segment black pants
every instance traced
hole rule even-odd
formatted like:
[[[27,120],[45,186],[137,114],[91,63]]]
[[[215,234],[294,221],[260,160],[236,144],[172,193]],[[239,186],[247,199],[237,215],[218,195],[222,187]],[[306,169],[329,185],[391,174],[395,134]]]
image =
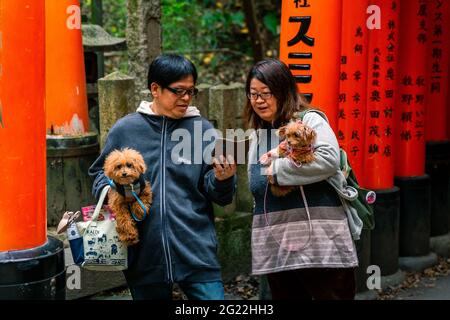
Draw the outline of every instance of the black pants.
[[[353,300],[356,292],[356,283],[355,268],[313,268],[309,269],[300,269],[275,273],[269,274],[267,276],[273,300]]]

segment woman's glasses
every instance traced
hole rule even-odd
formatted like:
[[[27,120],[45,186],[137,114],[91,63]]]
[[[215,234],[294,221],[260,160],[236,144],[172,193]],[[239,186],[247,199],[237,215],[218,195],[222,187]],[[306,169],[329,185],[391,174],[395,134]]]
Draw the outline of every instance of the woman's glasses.
[[[272,97],[272,93],[269,92],[265,93],[258,93],[252,92],[247,94],[247,97],[252,100],[257,100],[259,96],[261,99],[266,100],[270,99]]]

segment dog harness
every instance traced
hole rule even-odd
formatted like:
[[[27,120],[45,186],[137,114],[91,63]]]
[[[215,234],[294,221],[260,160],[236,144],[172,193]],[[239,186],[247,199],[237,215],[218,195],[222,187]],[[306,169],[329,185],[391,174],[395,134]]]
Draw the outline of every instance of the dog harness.
[[[134,198],[136,199],[142,208],[144,213],[142,219],[138,219],[132,211],[129,202],[128,204],[128,208],[132,216],[135,221],[139,222],[145,219],[147,214],[147,210],[142,202],[138,196],[145,187],[145,180],[142,174],[140,177],[131,184],[127,185],[122,185],[117,183],[113,180],[108,178],[109,183],[111,187],[115,190],[122,196],[127,199]]]
[[[120,195],[128,199],[134,197],[132,193],[134,191],[138,196],[145,187],[145,180],[142,174],[140,177],[131,184],[129,185],[122,185],[118,183],[111,179],[109,179],[109,183],[111,187],[117,191]]]
[[[314,152],[314,147],[311,145],[307,145],[309,146],[304,146],[296,148],[294,148],[290,146],[287,147],[287,156],[290,160],[295,166],[299,167],[303,164],[301,163],[296,160],[299,156],[307,154],[311,152]]]

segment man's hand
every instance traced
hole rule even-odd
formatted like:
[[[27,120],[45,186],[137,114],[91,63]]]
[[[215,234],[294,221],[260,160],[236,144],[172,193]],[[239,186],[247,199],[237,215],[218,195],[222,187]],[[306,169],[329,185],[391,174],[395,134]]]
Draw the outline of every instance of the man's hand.
[[[229,155],[227,159],[221,155],[220,156],[220,161],[215,158],[211,159],[213,160],[214,171],[215,177],[218,181],[222,181],[227,179],[235,175],[237,167],[236,163],[234,163],[234,159],[230,156]]]

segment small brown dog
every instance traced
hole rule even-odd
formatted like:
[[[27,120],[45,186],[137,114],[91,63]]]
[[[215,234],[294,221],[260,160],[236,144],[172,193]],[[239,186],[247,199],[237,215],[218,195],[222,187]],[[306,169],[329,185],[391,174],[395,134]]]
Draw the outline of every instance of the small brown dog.
[[[139,241],[138,232],[135,219],[133,219],[132,214],[141,221],[144,217],[144,210],[133,194],[137,195],[145,207],[148,214],[152,201],[152,193],[150,183],[144,180],[143,175],[147,169],[143,157],[138,151],[128,148],[120,150],[115,150],[110,153],[105,160],[104,167],[105,174],[113,183],[108,195],[108,204],[116,216],[117,225],[116,228],[119,235],[119,240],[127,245],[131,245],[135,244]]]
[[[316,138],[316,133],[313,129],[306,125],[300,120],[290,121],[286,126],[282,127],[278,130],[278,135],[282,138],[286,138],[278,146],[277,148],[271,150],[262,156],[260,161],[262,165],[270,165],[273,159],[287,157],[291,160],[293,164],[299,167],[303,164],[314,162],[314,151],[312,146]],[[282,186],[271,184],[271,191],[276,196],[285,196],[294,190],[297,186]]]

